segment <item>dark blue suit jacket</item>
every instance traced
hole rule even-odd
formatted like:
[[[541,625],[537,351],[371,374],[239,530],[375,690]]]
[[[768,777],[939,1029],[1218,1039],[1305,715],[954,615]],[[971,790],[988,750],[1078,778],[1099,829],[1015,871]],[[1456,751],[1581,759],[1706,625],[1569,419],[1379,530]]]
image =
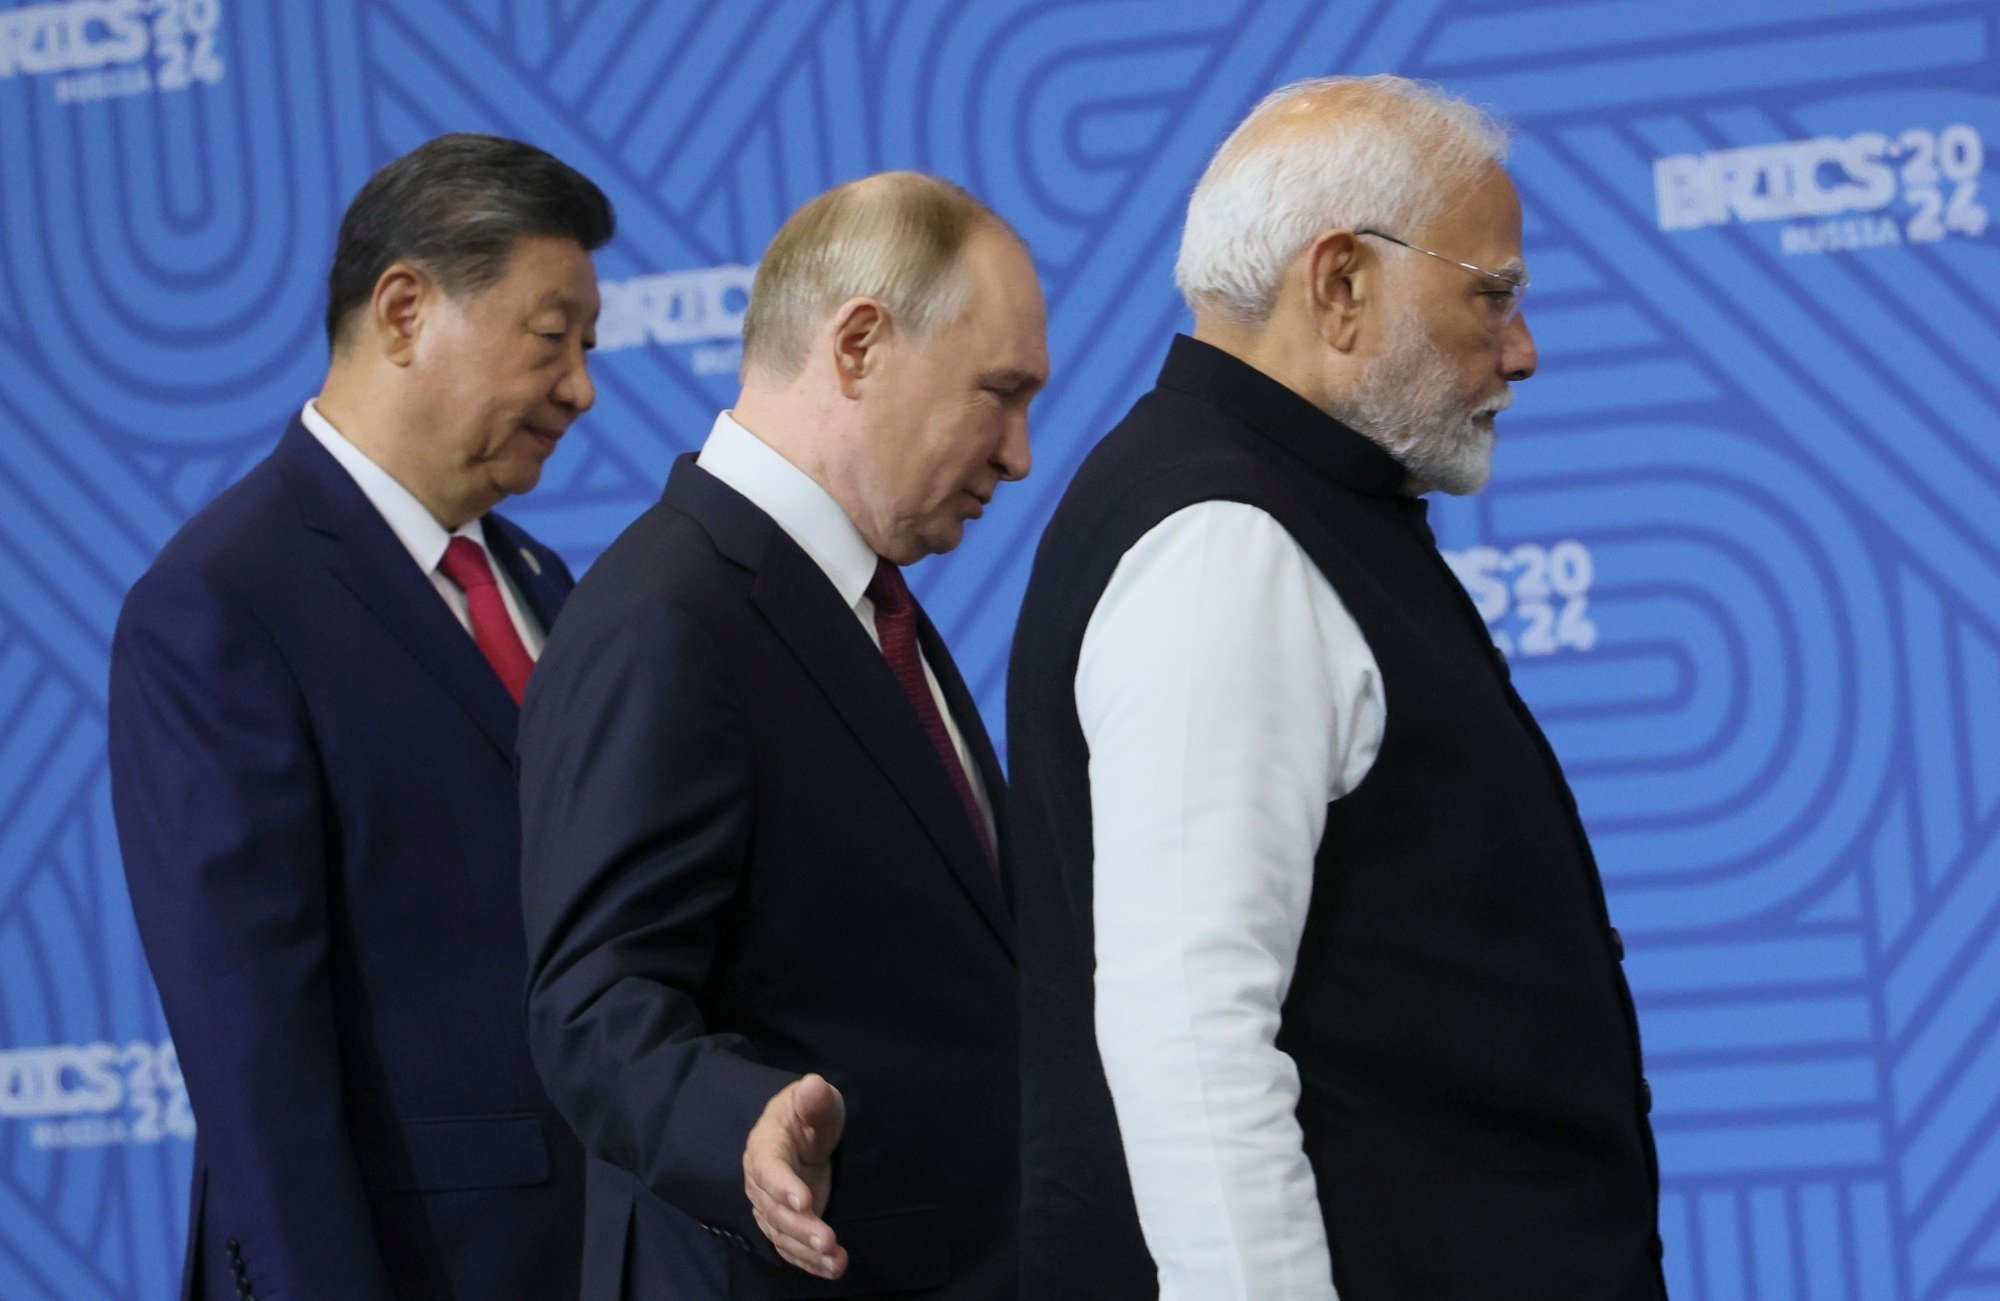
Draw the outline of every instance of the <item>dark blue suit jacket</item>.
[[[531,947],[530,1033],[538,1066],[590,1154],[584,1297],[664,1301],[704,1297],[933,1296],[968,1301],[1014,1296],[1012,1247],[1018,1185],[1015,990],[1009,903],[949,778],[885,660],[822,571],[767,515],[687,458],[676,466],[663,498],[596,561],[570,603],[527,694],[522,724],[523,900]],[[848,1125],[835,1157],[829,1220],[851,1255],[848,1276],[830,1284],[780,1262],[753,1222],[740,1164],[746,1136],[771,1095],[808,1070],[824,1074],[846,1097]],[[995,803],[1005,848],[1004,784],[974,705],[933,627],[920,620],[920,641]]]
[[[547,1101],[528,1056],[520,1008],[524,974],[513,748],[518,709],[487,662],[379,513],[340,465],[295,420],[273,454],[183,527],[127,597],[113,645],[110,723],[114,808],[138,925],[167,1014],[199,1126],[187,1297],[540,1299],[571,1294],[581,1246],[581,1151]],[[488,544],[546,628],[573,584],[560,557],[496,515],[486,517]]]

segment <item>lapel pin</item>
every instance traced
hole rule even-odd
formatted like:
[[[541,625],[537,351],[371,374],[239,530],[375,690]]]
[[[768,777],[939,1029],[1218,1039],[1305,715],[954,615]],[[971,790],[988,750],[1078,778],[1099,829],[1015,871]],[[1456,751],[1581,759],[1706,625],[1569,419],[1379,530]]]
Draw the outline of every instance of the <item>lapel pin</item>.
[[[539,577],[542,572],[541,564],[532,552],[524,547],[520,549],[521,557],[533,575]]]

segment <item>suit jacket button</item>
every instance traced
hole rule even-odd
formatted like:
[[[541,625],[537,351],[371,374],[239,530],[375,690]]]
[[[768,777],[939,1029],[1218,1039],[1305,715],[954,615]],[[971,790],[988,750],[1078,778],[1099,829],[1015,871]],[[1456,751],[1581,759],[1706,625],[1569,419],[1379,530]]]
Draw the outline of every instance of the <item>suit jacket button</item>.
[[[1653,1097],[1649,1081],[1643,1078],[1640,1082],[1640,1098],[1644,1112],[1650,1115],[1653,1105]]]
[[[1615,926],[1609,929],[1609,938],[1612,949],[1617,960],[1622,962],[1625,957],[1625,949],[1620,932]]]

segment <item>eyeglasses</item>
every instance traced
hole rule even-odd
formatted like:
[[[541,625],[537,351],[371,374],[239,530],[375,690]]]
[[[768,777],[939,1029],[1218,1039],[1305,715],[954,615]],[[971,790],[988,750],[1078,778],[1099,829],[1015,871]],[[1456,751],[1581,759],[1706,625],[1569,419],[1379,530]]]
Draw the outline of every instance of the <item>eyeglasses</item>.
[[[1426,248],[1420,247],[1382,231],[1369,227],[1355,230],[1355,235],[1371,235],[1469,271],[1505,286],[1503,290],[1488,291],[1486,297],[1497,309],[1499,324],[1508,324],[1518,317],[1530,281],[1525,274],[1518,276],[1493,270],[1454,259]]]

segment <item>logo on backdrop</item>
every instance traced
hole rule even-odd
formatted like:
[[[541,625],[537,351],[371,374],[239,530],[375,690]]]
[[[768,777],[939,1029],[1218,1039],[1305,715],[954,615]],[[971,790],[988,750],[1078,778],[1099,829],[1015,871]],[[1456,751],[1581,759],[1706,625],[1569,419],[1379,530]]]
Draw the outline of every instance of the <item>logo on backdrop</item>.
[[[1779,242],[1785,254],[1813,254],[1893,245],[1935,243],[1954,236],[1978,237],[1990,220],[1977,195],[1985,154],[1983,139],[1971,125],[1956,122],[1937,132],[1915,127],[1893,136],[1876,131],[1659,158],[1653,163],[1659,229],[1677,231],[1744,222],[1786,221]]]
[[[1597,643],[1598,631],[1588,612],[1588,594],[1594,578],[1594,563],[1589,549],[1572,538],[1547,546],[1525,542],[1505,551],[1487,545],[1442,554],[1471,597],[1499,649],[1508,656],[1533,657],[1553,655],[1563,651],[1588,652]]]
[[[756,267],[728,265],[651,275],[600,284],[602,307],[598,328],[598,349],[613,350],[649,345],[695,345],[689,363],[696,374],[734,374],[741,361],[740,335]]]
[[[160,91],[184,91],[196,83],[216,84],[225,70],[215,48],[221,17],[221,0],[63,0],[0,11],[0,79],[22,76],[55,76],[54,89],[58,103],[78,103]]]
[[[122,1046],[104,1042],[0,1050],[0,1121],[27,1122],[30,1146],[42,1149],[159,1143],[170,1136],[192,1140],[196,1126],[172,1041],[132,1041]]]

